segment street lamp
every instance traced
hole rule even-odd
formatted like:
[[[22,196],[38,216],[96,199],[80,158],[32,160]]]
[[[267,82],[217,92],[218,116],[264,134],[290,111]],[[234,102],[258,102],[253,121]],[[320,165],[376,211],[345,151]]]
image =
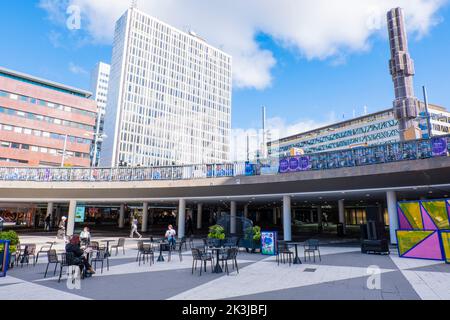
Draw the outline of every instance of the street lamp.
[[[61,166],[63,169],[64,165],[66,152],[67,146],[68,134],[66,134],[65,137],[64,141],[64,145],[62,155]]]
[[[102,143],[108,136],[105,134],[97,132],[92,135],[95,137],[94,146],[94,151],[92,163],[92,167],[96,167],[97,165],[97,159],[98,143]]]

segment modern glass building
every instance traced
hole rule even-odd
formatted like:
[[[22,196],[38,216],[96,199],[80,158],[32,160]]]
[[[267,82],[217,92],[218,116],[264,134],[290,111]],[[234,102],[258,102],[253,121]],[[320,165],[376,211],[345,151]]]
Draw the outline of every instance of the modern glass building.
[[[0,166],[40,166],[44,167],[53,166],[60,166],[89,167],[91,147],[94,136],[94,129],[97,112],[96,102],[90,99],[92,93],[4,68],[0,68]]]
[[[108,90],[109,79],[110,73],[110,65],[103,62],[99,62],[96,66],[92,72],[91,77],[91,90],[93,93],[93,99],[97,102],[98,110],[98,114],[95,129],[97,139],[94,140],[94,144],[92,148],[93,152],[95,152],[98,154],[94,157],[96,163],[91,164],[97,167],[100,157],[102,142],[101,137],[104,131],[104,119],[106,110]]]
[[[117,166],[121,161],[133,166],[164,166],[162,165],[224,162],[229,160],[231,117],[232,57],[213,47],[192,32],[186,33],[156,19],[134,8],[130,8],[118,21],[116,25],[105,121],[105,132],[108,137],[103,144],[100,165],[105,166]]]
[[[268,143],[269,156],[286,156],[290,154],[291,150],[296,148],[301,150],[306,153],[314,153],[323,152],[353,148],[364,146],[371,146],[386,143],[391,143],[400,141],[399,124],[394,115],[394,109],[389,109],[331,125],[277,140]],[[450,131],[450,114],[445,108],[434,105],[429,105],[432,129],[432,135],[447,135]],[[423,136],[427,131],[426,112],[421,112],[422,118],[416,119],[421,125]],[[423,108],[425,104],[419,103]]]

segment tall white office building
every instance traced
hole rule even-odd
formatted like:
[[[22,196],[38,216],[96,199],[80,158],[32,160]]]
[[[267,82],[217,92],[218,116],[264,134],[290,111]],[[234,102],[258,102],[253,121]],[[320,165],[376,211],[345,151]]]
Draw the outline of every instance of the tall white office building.
[[[187,33],[179,30],[135,8],[130,8],[116,23],[108,98],[105,122],[105,132],[108,136],[104,143],[101,158],[101,166],[117,166],[122,161],[134,166],[162,166],[176,164],[222,163],[229,160],[231,121],[232,62],[232,57],[212,46],[192,32]]]
[[[97,157],[93,157],[96,163],[92,163],[93,166],[97,166],[99,161],[102,148],[102,144],[103,140],[102,137],[104,130],[105,110],[106,110],[108,90],[110,71],[111,68],[109,64],[103,62],[99,62],[95,67],[91,75],[91,90],[93,93],[93,98],[97,103],[98,108],[98,112],[95,130],[96,138],[93,143],[92,150],[93,153],[97,153]],[[97,144],[97,147],[94,145]]]

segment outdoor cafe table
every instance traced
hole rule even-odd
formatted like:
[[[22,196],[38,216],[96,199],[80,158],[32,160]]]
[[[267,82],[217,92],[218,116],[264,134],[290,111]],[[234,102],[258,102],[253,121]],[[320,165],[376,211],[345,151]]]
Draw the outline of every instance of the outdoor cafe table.
[[[220,247],[222,248],[216,247],[209,247],[208,249],[212,251],[212,252],[216,251],[216,264],[214,268],[213,269],[213,273],[223,273],[223,271],[220,265],[219,260],[219,256],[220,252],[224,250],[226,248]]]
[[[165,260],[162,253],[163,249],[163,247],[167,246],[169,251],[171,250],[170,245],[168,242],[161,242],[159,243],[160,249],[160,254],[157,260],[157,262],[164,262]],[[167,249],[166,250],[167,252]]]
[[[302,263],[298,255],[298,250],[297,246],[303,244],[300,242],[286,242],[287,245],[291,245],[295,246],[295,255],[294,259],[293,264],[302,264]]]
[[[106,253],[108,256],[109,257],[111,256],[109,248],[110,248],[110,247],[109,243],[112,242],[116,241],[114,240],[102,240],[100,241],[106,243]]]

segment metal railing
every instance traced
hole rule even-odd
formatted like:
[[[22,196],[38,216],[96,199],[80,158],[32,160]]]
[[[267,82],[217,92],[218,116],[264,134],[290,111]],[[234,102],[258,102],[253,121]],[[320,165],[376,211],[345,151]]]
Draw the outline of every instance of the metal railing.
[[[256,163],[240,162],[221,164],[210,164],[146,168],[142,167],[96,168],[48,168],[4,167],[0,168],[0,181],[25,181],[48,182],[74,182],[78,181],[99,182],[145,181],[168,180],[188,180],[227,177],[252,176],[270,174],[282,174],[291,172],[334,169],[340,168],[353,167],[410,160],[418,160],[449,155],[448,145],[450,144],[450,135],[428,139],[394,143],[314,154],[309,154],[296,157],[263,159]],[[293,163],[298,165],[293,167]]]

